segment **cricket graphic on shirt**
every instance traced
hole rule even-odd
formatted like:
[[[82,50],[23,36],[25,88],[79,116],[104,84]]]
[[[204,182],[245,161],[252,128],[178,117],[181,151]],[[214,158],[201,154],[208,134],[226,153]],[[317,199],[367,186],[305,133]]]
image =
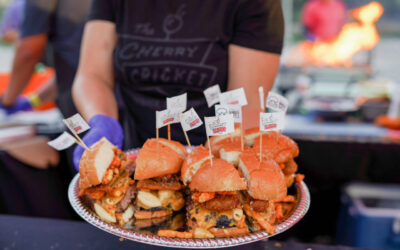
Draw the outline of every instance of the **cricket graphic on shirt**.
[[[207,65],[206,62],[213,47],[214,40],[207,38],[176,38],[177,34],[185,26],[186,4],[182,4],[175,12],[167,14],[164,19],[161,27],[154,27],[153,23],[143,23],[135,24],[135,35],[129,34],[118,34],[118,39],[122,42],[117,46],[115,55],[118,68],[123,72],[127,72],[125,75],[127,81],[132,83],[139,82],[178,83],[183,83],[197,87],[203,86],[215,80],[217,73],[217,68],[213,65]],[[164,33],[164,37],[155,37],[156,31]]]

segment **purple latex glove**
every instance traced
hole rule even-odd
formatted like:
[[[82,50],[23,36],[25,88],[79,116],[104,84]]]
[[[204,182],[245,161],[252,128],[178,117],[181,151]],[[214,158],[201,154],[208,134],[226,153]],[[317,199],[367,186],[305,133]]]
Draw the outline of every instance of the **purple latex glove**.
[[[21,96],[19,97],[18,97],[14,103],[14,105],[10,107],[5,107],[0,103],[0,109],[5,111],[7,114],[8,115],[15,113],[19,111],[23,111],[30,110],[33,108],[29,101],[26,97]]]
[[[94,116],[90,119],[89,124],[91,128],[87,133],[82,139],[89,148],[92,145],[103,137],[105,137],[113,144],[120,148],[122,147],[123,139],[124,138],[123,134],[123,130],[121,126],[117,120],[109,116],[100,114]],[[79,163],[81,158],[84,151],[84,148],[79,145],[77,145],[74,151],[73,156],[73,160],[75,169],[79,172]]]

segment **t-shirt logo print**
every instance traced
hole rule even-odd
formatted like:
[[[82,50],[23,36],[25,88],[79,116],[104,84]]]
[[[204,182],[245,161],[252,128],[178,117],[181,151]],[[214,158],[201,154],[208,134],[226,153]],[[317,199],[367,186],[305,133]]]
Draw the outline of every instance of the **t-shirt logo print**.
[[[118,34],[119,43],[116,50],[116,59],[117,67],[123,72],[126,82],[133,84],[150,82],[165,83],[183,84],[191,86],[204,87],[210,82],[214,82],[217,74],[217,68],[213,65],[207,65],[206,63],[212,49],[214,40],[207,38],[177,38],[176,36],[181,32],[186,32],[182,29],[185,27],[186,4],[182,4],[175,12],[167,14],[162,23],[161,31],[165,34],[163,38],[145,34],[136,35],[128,34]],[[157,26],[153,29],[157,30]]]

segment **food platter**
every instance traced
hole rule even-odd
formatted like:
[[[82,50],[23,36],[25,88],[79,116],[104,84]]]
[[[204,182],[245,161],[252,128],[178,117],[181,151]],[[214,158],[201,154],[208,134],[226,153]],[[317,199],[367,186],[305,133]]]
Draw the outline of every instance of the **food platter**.
[[[257,232],[242,236],[227,238],[203,239],[184,239],[160,237],[156,235],[143,233],[136,231],[118,227],[118,226],[108,223],[100,219],[82,203],[78,196],[79,190],[79,174],[77,174],[70,183],[68,191],[68,198],[73,208],[85,221],[102,230],[120,237],[134,241],[148,244],[167,247],[190,248],[218,248],[236,246],[250,243],[271,237],[287,230],[296,224],[307,212],[311,202],[309,190],[304,182],[296,183],[297,197],[297,201],[296,206],[293,210],[292,214],[285,220],[279,224],[278,224],[275,232],[272,236],[265,232]],[[127,151],[127,155],[132,158],[135,158],[139,150],[135,150]]]

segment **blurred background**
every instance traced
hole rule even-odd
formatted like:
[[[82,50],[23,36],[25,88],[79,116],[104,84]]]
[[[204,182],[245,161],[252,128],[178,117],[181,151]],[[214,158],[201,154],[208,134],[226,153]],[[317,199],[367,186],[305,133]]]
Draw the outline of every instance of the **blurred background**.
[[[290,104],[284,132],[299,144],[300,155],[296,160],[310,190],[312,199],[310,211],[294,228],[278,236],[278,240],[347,245],[352,246],[400,249],[400,122],[399,118],[400,88],[400,0],[384,0],[376,2],[361,0],[332,1],[328,0],[282,0],[285,20],[285,41],[280,70],[273,90],[284,95],[289,99]],[[46,145],[47,141],[57,136],[63,131],[62,116],[54,103],[50,101],[30,112],[17,112],[11,115],[0,114],[0,213],[79,220],[69,206],[66,192],[68,184],[74,174],[73,168],[68,164],[67,152],[58,153]],[[15,44],[21,23],[23,0],[0,0],[0,22],[2,39],[0,43],[0,94],[5,90],[9,80],[15,53]],[[54,78],[53,62],[45,57],[35,68],[35,72],[23,94],[28,95],[36,92]],[[329,9],[319,6],[320,2],[329,2]],[[45,53],[52,53],[50,46]]]

